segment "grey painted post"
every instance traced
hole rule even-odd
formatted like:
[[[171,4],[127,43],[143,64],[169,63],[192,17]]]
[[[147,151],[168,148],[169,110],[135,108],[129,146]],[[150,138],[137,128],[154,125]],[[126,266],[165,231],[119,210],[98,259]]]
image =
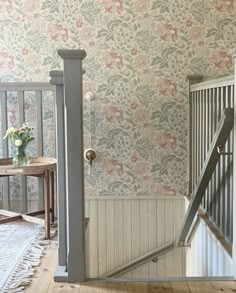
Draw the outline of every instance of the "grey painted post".
[[[202,81],[203,76],[201,75],[189,75],[187,76],[189,83],[189,116],[188,114],[189,120],[189,136],[188,134],[189,140],[189,158],[188,156],[189,162],[189,168],[188,172],[189,180],[189,196],[191,196],[193,191],[192,184],[192,115],[192,105],[191,94],[190,89],[192,85],[198,83]]]
[[[66,163],[66,182],[67,204],[67,216],[68,258],[67,262],[68,280],[70,282],[83,282],[85,279],[85,238],[84,227],[85,223],[84,216],[84,164],[83,151],[83,108],[82,85],[82,77],[83,73],[82,66],[82,61],[86,56],[86,52],[83,50],[59,50],[58,53],[60,57],[64,60],[64,86],[65,108],[65,129]]]
[[[1,129],[3,135],[5,135],[6,131],[8,127],[7,105],[7,92],[5,91],[1,91],[0,94],[1,115],[2,122]],[[9,179],[8,177],[2,179],[3,181],[3,201],[2,203],[3,209],[9,210],[11,206],[10,199]],[[9,154],[8,141],[8,139],[2,139],[2,154],[3,158],[7,158]]]
[[[27,190],[27,177],[25,176],[19,176],[20,180],[21,201],[21,211],[22,213],[26,213],[28,210]],[[25,121],[25,116],[24,99],[24,91],[18,91],[17,97],[18,95],[18,99],[19,121],[19,127],[21,127]]]
[[[35,92],[36,98],[36,115],[37,135],[37,152],[39,156],[43,156],[43,114],[42,95],[42,91],[37,91]],[[43,198],[44,200],[43,191],[44,191],[43,184],[43,178],[38,177],[39,198],[39,202],[38,206],[39,210],[40,210],[44,209]]]
[[[234,59],[234,64],[235,68],[234,73],[234,117],[233,136],[233,140],[234,138],[233,145],[233,181],[235,184],[236,180],[236,133],[236,49],[234,49],[231,53],[231,54]],[[233,238],[232,253],[233,273],[235,279],[236,277],[236,211],[236,186],[234,183],[233,186]]]
[[[57,140],[56,144],[57,162],[57,188],[58,210],[58,238],[59,242],[58,253],[58,267],[55,275],[55,279],[60,276],[61,276],[61,272],[66,271],[67,261],[67,232],[66,217],[67,219],[66,210],[66,198],[65,175],[65,144],[64,121],[64,103],[63,80],[63,71],[51,71],[50,76],[51,78],[50,83],[55,85],[55,95],[56,107],[55,111],[56,117],[56,134]]]

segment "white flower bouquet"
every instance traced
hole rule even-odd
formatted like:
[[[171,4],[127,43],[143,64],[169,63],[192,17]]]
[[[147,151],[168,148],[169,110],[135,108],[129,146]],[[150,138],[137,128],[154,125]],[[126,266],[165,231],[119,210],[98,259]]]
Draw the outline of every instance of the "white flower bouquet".
[[[33,129],[28,123],[24,123],[22,127],[18,128],[11,127],[7,129],[5,136],[3,137],[4,139],[9,138],[10,142],[16,147],[16,151],[15,155],[13,159],[13,164],[17,166],[24,166],[29,164],[29,161],[26,155],[25,150],[28,144],[35,139],[33,135]]]

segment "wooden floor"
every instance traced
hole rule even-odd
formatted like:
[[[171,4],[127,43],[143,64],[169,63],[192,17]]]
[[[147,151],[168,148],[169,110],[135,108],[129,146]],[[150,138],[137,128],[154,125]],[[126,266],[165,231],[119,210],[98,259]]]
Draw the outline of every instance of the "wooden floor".
[[[155,282],[138,282],[110,283],[94,283],[92,282],[84,284],[60,283],[55,283],[53,280],[53,276],[57,261],[57,249],[58,245],[56,240],[51,240],[51,242],[47,249],[41,265],[35,274],[32,284],[26,289],[26,293],[55,293],[59,292],[64,293],[68,292],[75,293],[102,293],[106,292],[121,293],[129,292],[134,293],[203,293],[232,292],[236,292],[236,282],[232,281],[218,282]]]

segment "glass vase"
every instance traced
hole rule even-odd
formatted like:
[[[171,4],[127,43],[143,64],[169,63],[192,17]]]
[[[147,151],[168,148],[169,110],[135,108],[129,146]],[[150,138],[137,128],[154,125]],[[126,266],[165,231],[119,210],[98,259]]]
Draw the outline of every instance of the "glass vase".
[[[29,158],[26,154],[25,147],[16,147],[15,154],[13,158],[13,164],[15,167],[24,166],[28,166],[30,162]]]

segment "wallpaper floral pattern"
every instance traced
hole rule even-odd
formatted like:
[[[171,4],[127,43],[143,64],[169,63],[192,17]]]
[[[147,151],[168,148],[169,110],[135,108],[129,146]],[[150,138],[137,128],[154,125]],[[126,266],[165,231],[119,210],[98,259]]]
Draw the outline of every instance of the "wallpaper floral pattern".
[[[219,76],[232,73],[233,61],[228,51],[236,46],[236,9],[234,0],[69,0],[0,0],[0,76],[2,81],[48,81],[48,71],[62,68],[62,63],[57,54],[57,48],[84,48],[88,55],[84,64],[86,71],[84,82],[84,92],[93,91],[96,97],[90,108],[86,99],[84,103],[85,147],[92,146],[97,152],[97,158],[89,176],[85,165],[86,179],[86,195],[111,196],[119,196],[182,195],[187,193],[188,177],[188,84],[187,74],[202,74],[207,78]],[[52,154],[54,150],[52,124],[44,132],[49,137],[47,147]],[[47,116],[49,121],[53,114],[52,105],[48,108]]]

